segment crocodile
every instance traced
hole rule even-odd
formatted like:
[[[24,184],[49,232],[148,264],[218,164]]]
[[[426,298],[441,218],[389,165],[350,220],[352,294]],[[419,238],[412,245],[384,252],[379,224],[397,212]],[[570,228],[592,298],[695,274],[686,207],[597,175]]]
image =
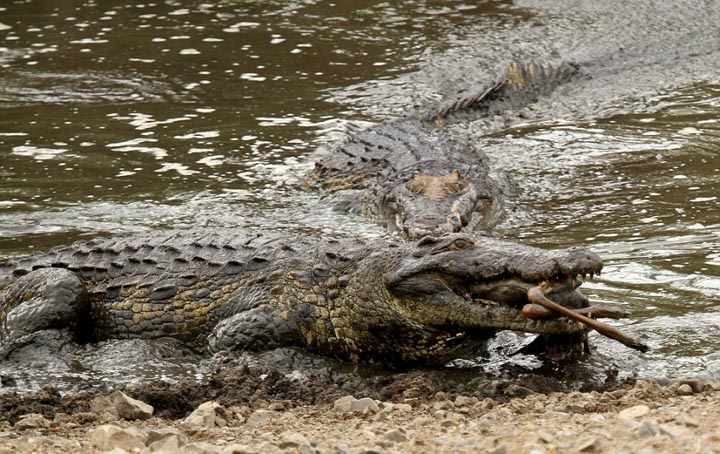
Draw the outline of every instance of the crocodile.
[[[513,63],[495,83],[479,91],[469,91],[434,108],[414,111],[401,118],[373,126],[349,137],[344,143],[318,161],[304,182],[305,188],[321,190],[338,209],[361,213],[380,222],[407,239],[417,239],[427,235],[476,230],[489,230],[503,217],[502,199],[507,185],[491,174],[487,154],[470,143],[456,142],[440,127],[453,118],[468,114],[490,116],[527,105],[561,84],[578,76],[580,72],[577,65],[566,63],[550,69],[536,64]]]
[[[581,246],[560,250],[545,250],[500,240],[484,234],[450,233],[408,242],[399,238],[327,238],[320,240],[297,236],[242,231],[225,234],[214,232],[175,232],[117,239],[95,239],[0,263],[0,350],[10,351],[43,329],[69,330],[79,343],[111,339],[172,337],[203,351],[260,351],[282,347],[298,347],[310,352],[355,362],[380,363],[386,366],[440,366],[456,358],[477,356],[494,333],[504,329],[561,336],[581,346],[588,328],[568,318],[525,317],[522,310],[528,306],[528,289],[542,282],[554,285],[547,297],[567,308],[587,308],[589,300],[576,288],[603,268],[599,256]]]

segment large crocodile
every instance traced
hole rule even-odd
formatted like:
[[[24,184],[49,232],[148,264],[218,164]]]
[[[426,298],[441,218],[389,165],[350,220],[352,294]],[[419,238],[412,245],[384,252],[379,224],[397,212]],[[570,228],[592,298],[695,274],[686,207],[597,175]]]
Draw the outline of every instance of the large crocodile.
[[[587,327],[570,319],[530,319],[521,312],[528,302],[528,289],[541,282],[551,282],[554,289],[547,297],[568,308],[588,307],[588,301],[577,289],[583,277],[601,272],[602,263],[597,255],[581,247],[549,251],[498,240],[484,235],[450,234],[409,242],[381,239],[330,239],[314,241],[286,236],[239,233],[226,236],[215,233],[177,234],[124,239],[97,239],[0,264],[0,343],[7,351],[40,329],[70,329],[82,341],[118,338],[171,336],[206,350],[260,350],[283,346],[299,346],[317,353],[354,361],[379,362],[388,365],[440,365],[452,359],[479,353],[487,340],[499,329],[567,336],[580,346]]]
[[[435,108],[415,111],[399,119],[376,125],[351,136],[339,147],[318,161],[305,183],[306,187],[323,190],[337,205],[349,211],[360,212],[382,222],[405,238],[414,238],[464,230],[489,229],[498,221],[502,212],[501,197],[502,185],[489,174],[488,159],[484,152],[471,144],[454,142],[439,126],[452,117],[472,111],[482,115],[491,115],[525,105],[579,74],[577,66],[566,63],[552,69],[533,64],[511,64],[498,81],[479,91],[465,93]]]

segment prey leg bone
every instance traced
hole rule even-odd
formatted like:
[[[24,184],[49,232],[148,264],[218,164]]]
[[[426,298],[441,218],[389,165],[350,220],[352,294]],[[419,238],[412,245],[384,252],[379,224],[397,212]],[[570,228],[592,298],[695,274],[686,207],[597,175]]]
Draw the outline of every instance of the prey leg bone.
[[[644,352],[648,351],[650,347],[638,340],[621,332],[615,328],[583,315],[552,301],[545,296],[553,290],[552,286],[548,281],[543,281],[538,285],[530,288],[527,293],[528,299],[532,304],[537,304],[572,319],[580,322],[595,330],[599,333],[605,336],[618,341],[631,348]]]

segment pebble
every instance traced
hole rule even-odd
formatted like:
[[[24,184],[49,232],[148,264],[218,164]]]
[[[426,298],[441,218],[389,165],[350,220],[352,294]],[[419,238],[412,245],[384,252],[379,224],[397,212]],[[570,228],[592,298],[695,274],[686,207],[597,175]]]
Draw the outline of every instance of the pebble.
[[[462,407],[466,406],[475,405],[480,402],[478,398],[476,397],[471,397],[459,395],[455,398],[454,405],[457,407]]]
[[[595,436],[583,443],[578,446],[578,451],[583,452],[596,452],[600,451],[601,447],[601,440],[599,436]]]
[[[408,438],[404,429],[400,428],[396,428],[386,431],[383,435],[384,439],[391,442],[396,443],[400,443],[407,442]]]
[[[147,432],[147,437],[145,441],[146,445],[150,445],[155,442],[170,438],[177,438],[180,445],[184,445],[188,443],[188,439],[183,433],[176,429],[172,428],[162,428],[160,429],[152,429]]]
[[[176,453],[186,444],[186,440],[177,435],[171,435],[152,442],[153,443],[148,442],[143,454],[172,454]]]
[[[658,427],[661,434],[667,435],[675,439],[686,436],[690,435],[690,431],[686,427],[678,425],[672,424],[662,424]]]
[[[535,391],[523,386],[513,383],[505,388],[505,392],[508,396],[515,397],[525,397],[532,394],[535,394]]]
[[[118,411],[110,400],[108,396],[96,396],[89,402],[90,411],[98,415],[105,416],[111,420],[115,420],[119,418]]]
[[[26,430],[33,429],[46,428],[50,427],[50,421],[40,414],[32,413],[21,416],[19,420],[15,423],[14,428],[18,430]]]
[[[116,410],[118,417],[129,420],[142,420],[149,419],[154,414],[154,408],[150,405],[139,400],[133,399],[120,391],[116,391],[111,394],[108,397],[110,403]]]
[[[212,445],[208,443],[204,442],[198,442],[190,444],[184,446],[181,452],[183,454],[218,454],[220,453],[219,449]]]
[[[91,444],[100,451],[104,452],[116,450],[122,450],[131,452],[134,450],[142,451],[145,447],[144,443],[140,438],[135,430],[121,428],[117,426],[108,424],[100,426],[93,431],[91,435]]]
[[[382,406],[381,412],[386,413],[396,412],[400,413],[411,412],[413,407],[409,404],[403,403],[397,404],[386,402],[381,402],[381,408]]]
[[[297,432],[291,431],[283,431],[279,436],[280,440],[279,447],[283,449],[294,447],[296,448],[302,445],[308,445],[309,443],[308,439],[303,435]]]
[[[247,419],[246,424],[250,426],[255,426],[260,424],[270,419],[278,417],[278,413],[270,410],[258,409],[253,412]]]
[[[442,401],[434,402],[432,407],[436,410],[452,410],[456,407],[455,406],[452,401],[448,400],[444,400]]]
[[[680,387],[686,385],[690,387],[694,393],[700,393],[713,386],[700,379],[686,379],[679,382],[681,383]]]
[[[691,395],[694,393],[693,388],[688,384],[682,384],[677,388],[676,392],[677,394],[682,396]]]
[[[684,425],[688,427],[699,427],[699,421],[691,416],[686,414],[682,414],[676,418],[676,421],[680,424]]]
[[[647,415],[649,412],[649,407],[645,405],[639,405],[627,408],[619,412],[617,416],[618,418],[626,420],[631,419],[635,419]]]
[[[537,431],[537,435],[539,440],[546,444],[557,444],[557,440],[553,435],[548,432],[544,430],[541,429]]]
[[[219,427],[221,428],[227,426],[227,414],[224,408],[218,403],[214,401],[209,401],[200,405],[189,415],[182,421],[187,425],[196,428],[208,428]]]
[[[345,396],[336,400],[333,406],[334,410],[342,412],[358,412],[363,414],[376,413],[381,410],[378,403],[372,399],[366,398],[357,399],[352,396]]]
[[[635,433],[638,438],[645,438],[652,437],[658,434],[659,429],[657,424],[652,421],[644,421],[635,429]]]
[[[435,422],[434,418],[420,416],[414,419],[409,423],[408,423],[407,427],[411,429],[420,429],[429,425]]]

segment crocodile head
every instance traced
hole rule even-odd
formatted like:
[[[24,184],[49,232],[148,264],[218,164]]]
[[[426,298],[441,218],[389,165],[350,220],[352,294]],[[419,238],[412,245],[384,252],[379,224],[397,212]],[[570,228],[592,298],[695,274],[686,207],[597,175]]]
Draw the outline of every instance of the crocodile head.
[[[563,250],[544,250],[479,235],[447,234],[439,237],[426,237],[406,248],[385,251],[386,256],[395,257],[392,265],[384,268],[382,279],[389,304],[399,320],[387,334],[381,331],[388,329],[385,325],[370,329],[376,337],[375,344],[393,343],[393,354],[399,356],[399,362],[430,362],[439,363],[478,352],[486,340],[499,330],[510,330],[546,334],[574,345],[567,345],[569,351],[585,344],[586,327],[578,322],[563,318],[544,320],[526,318],[522,308],[528,304],[528,290],[542,282],[552,282],[554,290],[546,297],[566,307],[579,308],[588,306],[588,299],[576,289],[586,276],[593,276],[601,271],[602,262],[597,255],[582,247],[573,247]],[[384,333],[391,339],[380,340]],[[369,279],[365,272],[364,281]]]
[[[497,193],[494,182],[489,178],[483,166],[460,166],[434,161],[423,161],[397,173],[380,184],[382,186],[381,195],[375,200],[377,215],[385,220],[390,228],[407,239],[418,239],[429,235],[434,236],[479,226],[488,227],[496,221],[498,208]]]

